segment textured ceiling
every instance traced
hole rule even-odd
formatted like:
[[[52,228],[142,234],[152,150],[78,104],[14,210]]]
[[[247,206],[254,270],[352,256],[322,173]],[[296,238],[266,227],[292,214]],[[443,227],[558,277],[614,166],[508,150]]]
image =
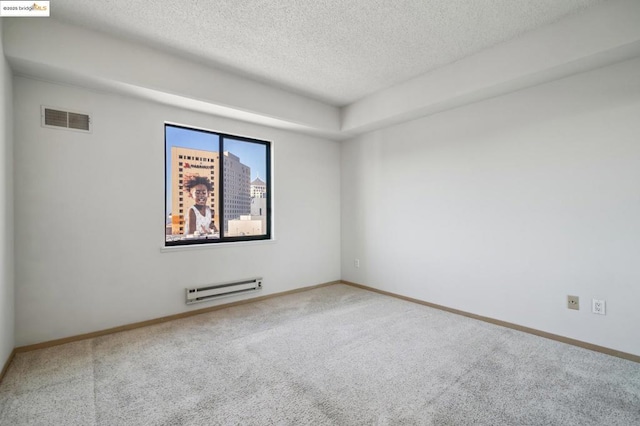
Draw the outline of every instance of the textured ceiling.
[[[206,0],[184,1],[148,0],[104,0],[97,2],[82,0],[55,0],[51,5],[51,16],[64,22],[80,25],[137,41],[212,66],[264,82],[338,106],[346,105],[365,96],[516,37],[526,32],[549,24],[603,0],[286,0]]]

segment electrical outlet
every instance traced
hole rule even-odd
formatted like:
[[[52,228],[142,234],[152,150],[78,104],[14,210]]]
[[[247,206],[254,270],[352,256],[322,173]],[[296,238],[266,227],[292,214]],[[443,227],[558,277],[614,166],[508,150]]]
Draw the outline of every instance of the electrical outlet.
[[[354,265],[356,268],[360,268],[360,259],[355,259],[354,261]]]
[[[568,309],[579,310],[579,297],[577,296],[573,296],[569,295],[568,297],[567,295],[567,305]]]
[[[606,313],[606,301],[604,300],[592,299],[592,313],[596,314],[605,315]]]

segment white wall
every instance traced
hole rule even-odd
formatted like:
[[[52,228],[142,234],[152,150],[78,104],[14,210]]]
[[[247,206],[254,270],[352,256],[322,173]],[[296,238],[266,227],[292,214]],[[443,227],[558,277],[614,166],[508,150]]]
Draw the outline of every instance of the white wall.
[[[373,132],[345,142],[342,147],[342,278],[376,288],[638,355],[640,355],[640,310],[637,305],[640,298],[640,142],[640,58]],[[607,300],[607,316],[592,315],[590,305],[592,297]],[[573,311],[566,309],[566,295],[579,295],[582,310]],[[354,258],[361,259],[361,268],[354,267]]]
[[[2,21],[0,18],[0,100],[0,161],[0,310],[0,371],[14,348],[14,282],[13,251],[13,185],[12,172],[13,159],[12,111],[13,107],[12,82],[12,74],[3,54]]]
[[[233,301],[247,296],[223,299],[217,302],[188,307],[184,303],[184,287],[256,276],[264,276],[264,295],[340,279],[340,148],[336,142],[206,115],[140,100],[15,76],[15,146],[16,330],[16,345],[20,346],[79,334]],[[273,141],[275,242],[161,252],[164,236],[164,120]],[[92,135],[40,127],[40,105],[45,105],[92,113],[94,126]]]

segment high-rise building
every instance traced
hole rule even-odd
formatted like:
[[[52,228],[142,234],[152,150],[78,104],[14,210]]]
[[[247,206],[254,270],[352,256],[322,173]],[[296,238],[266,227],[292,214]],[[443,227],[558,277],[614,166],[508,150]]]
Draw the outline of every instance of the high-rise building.
[[[267,228],[266,224],[267,206],[266,189],[267,191],[266,183],[257,177],[256,179],[251,182],[251,219],[252,223],[260,223],[259,227],[256,225],[251,228],[250,232],[254,232],[258,235],[265,233]],[[246,234],[245,228],[249,225],[242,223],[237,226],[244,226],[243,230]]]
[[[267,210],[267,200],[268,199],[264,198],[254,197],[256,198],[251,198],[251,216],[266,216]]]
[[[219,158],[219,153],[210,151],[199,150],[180,147],[171,147],[171,234],[176,235],[180,235],[184,234],[185,216],[194,204],[194,202],[189,193],[185,191],[183,185],[186,179],[191,176],[207,177],[211,183],[213,190],[209,195],[208,204],[213,212],[216,212],[219,201],[218,168]],[[219,218],[214,214],[213,220],[217,229],[219,229]]]
[[[240,162],[240,158],[229,152],[224,152],[224,209],[225,231],[228,231],[227,221],[238,219],[242,216],[251,214],[251,204],[250,181],[251,171],[250,167]]]
[[[265,198],[267,189],[266,187],[266,183],[263,181],[258,177],[258,178],[251,182],[251,198]]]

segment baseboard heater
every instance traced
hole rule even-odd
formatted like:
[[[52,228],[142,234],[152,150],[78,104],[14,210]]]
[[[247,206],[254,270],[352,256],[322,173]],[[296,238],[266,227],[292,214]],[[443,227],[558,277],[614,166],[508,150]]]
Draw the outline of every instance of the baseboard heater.
[[[223,297],[236,295],[259,290],[262,288],[262,278],[253,278],[243,280],[218,284],[195,288],[186,288],[186,304],[193,304]]]

